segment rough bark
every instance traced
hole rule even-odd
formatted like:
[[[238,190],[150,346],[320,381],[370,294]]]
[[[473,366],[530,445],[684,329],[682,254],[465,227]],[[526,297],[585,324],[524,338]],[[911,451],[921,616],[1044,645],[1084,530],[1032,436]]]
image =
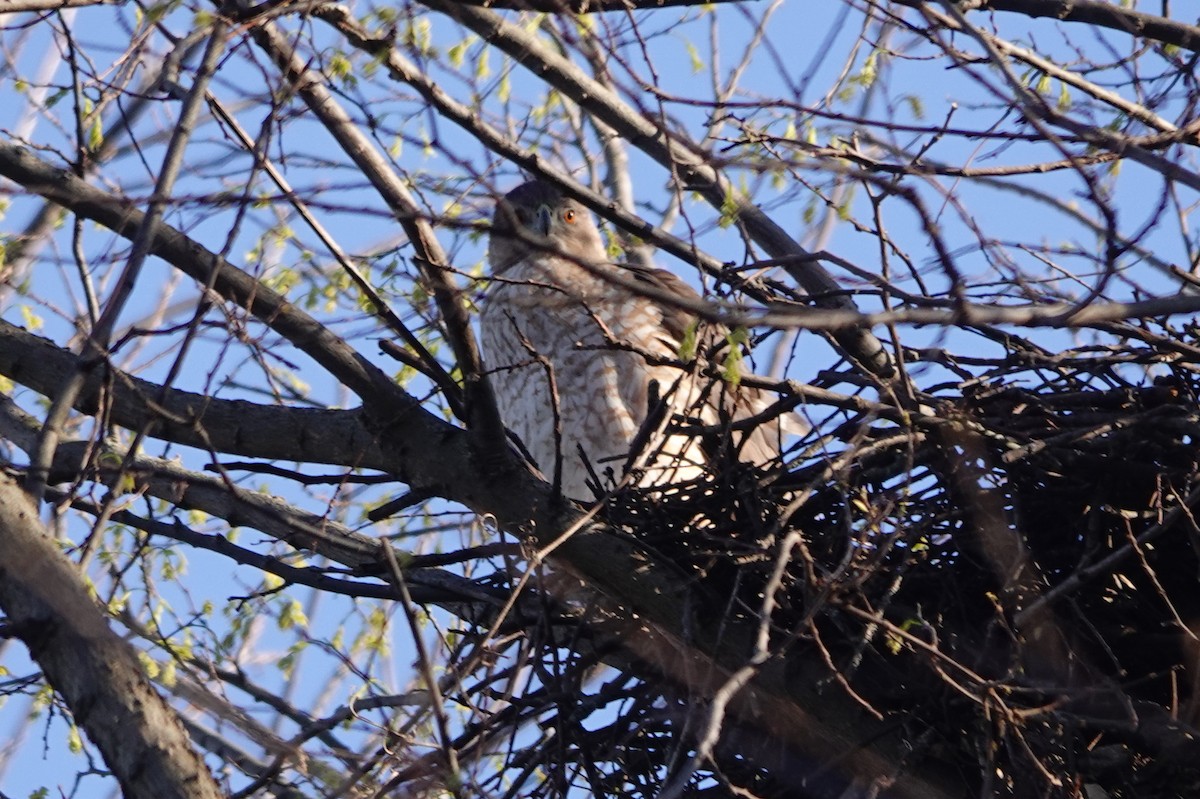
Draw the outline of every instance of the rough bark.
[[[755,634],[738,635],[718,630],[693,630],[688,586],[671,564],[656,563],[638,544],[612,532],[576,507],[554,499],[549,486],[491,437],[474,435],[433,416],[343,341],[297,307],[170,226],[158,224],[150,251],[202,283],[211,282],[216,292],[246,308],[316,360],[363,400],[368,427],[376,432],[387,462],[380,466],[417,491],[431,491],[494,519],[498,525],[532,541],[546,558],[630,610],[645,635],[631,637],[630,648],[661,671],[698,690],[712,690],[745,664]],[[890,781],[905,748],[895,731],[885,731],[849,697],[810,677],[824,667],[804,657],[766,661],[731,704],[732,715],[765,731],[792,751],[827,758],[840,765],[828,774],[851,779]],[[135,232],[142,215],[68,173],[49,166],[24,148],[0,141],[0,173],[76,213],[128,236]],[[912,775],[892,788],[896,797],[932,797],[956,795],[940,774],[929,779]]]
[[[0,481],[0,605],[7,615],[11,631],[27,645],[29,652],[117,778],[126,799],[212,799],[223,796],[200,756],[194,751],[178,717],[146,677],[133,649],[109,627],[103,613],[88,591],[82,577],[42,527],[35,508],[19,486],[6,475]]]

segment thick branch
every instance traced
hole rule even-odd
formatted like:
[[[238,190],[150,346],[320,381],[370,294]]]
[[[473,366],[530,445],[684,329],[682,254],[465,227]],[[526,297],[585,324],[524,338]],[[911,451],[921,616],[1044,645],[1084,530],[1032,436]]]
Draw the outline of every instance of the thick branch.
[[[1040,125],[1040,120],[1066,130],[1097,148],[1114,152],[1133,160],[1161,174],[1166,178],[1178,181],[1194,189],[1200,189],[1200,175],[1185,168],[1179,163],[1135,144],[1129,137],[1096,125],[1081,122],[1064,113],[1035,92],[1029,89],[1007,63],[1010,45],[986,30],[970,24],[962,13],[952,6],[948,16],[932,8],[923,8],[923,14],[951,31],[962,30],[977,40],[987,52],[988,57],[1004,76],[1012,96],[1028,119],[1048,141],[1057,142],[1056,137]],[[1142,113],[1136,117],[1144,122],[1149,122]],[[1059,144],[1058,148],[1064,156],[1068,152]]]
[[[697,628],[691,621],[690,581],[647,555],[636,542],[617,536],[572,505],[553,498],[547,485],[509,454],[473,445],[469,434],[433,416],[339,338],[278,295],[170,227],[159,224],[150,251],[202,282],[219,270],[211,284],[216,292],[243,305],[310,355],[362,397],[388,461],[386,470],[418,489],[434,488],[440,495],[495,518],[500,526],[532,539],[557,564],[637,613],[629,623],[652,631],[638,655],[705,692],[745,663],[753,630]],[[893,776],[901,745],[895,735],[881,735],[876,723],[840,691],[822,688],[823,664],[804,654],[787,662],[771,661],[734,702],[741,718],[843,774],[855,774],[870,780]],[[45,165],[22,147],[0,142],[0,172],[75,212],[130,237],[142,216],[64,171]],[[897,797],[935,797],[955,795],[952,789],[911,776],[893,791]]]
[[[650,10],[673,7],[680,7],[739,2],[743,0],[457,0],[465,5],[489,8],[524,11],[524,10],[555,14],[585,14],[615,11],[627,13],[636,10]]]
[[[120,0],[0,0],[0,14],[36,11],[52,11],[75,7],[81,7],[97,5],[117,4]]]
[[[118,780],[127,799],[217,799],[223,796],[191,744],[175,713],[147,680],[132,648],[111,630],[78,572],[40,524],[35,507],[11,478],[0,474],[0,598],[0,606],[55,690],[61,695]]]
[[[1117,4],[1092,0],[966,0],[956,4],[961,11],[998,11],[1013,12],[1036,18],[1047,17],[1069,22],[1077,22],[1094,25],[1158,41],[1192,51],[1200,51],[1200,28],[1168,18],[1132,10]],[[897,4],[917,8],[942,5],[941,3],[918,0],[894,0]]]
[[[513,57],[516,61],[576,102],[678,177],[682,188],[699,192],[712,206],[725,212],[732,204],[736,209],[735,218],[773,258],[804,257],[810,255],[762,209],[745,199],[722,172],[713,167],[699,147],[670,133],[620,99],[610,88],[599,83],[532,33],[489,10],[468,7],[451,0],[424,0],[424,4],[454,19]],[[855,306],[835,280],[814,258],[795,262],[787,270],[822,307],[855,310]],[[888,377],[895,371],[880,341],[868,329],[845,329],[832,334],[842,350],[870,372]]]
[[[382,469],[387,461],[374,436],[364,427],[361,410],[331,410],[264,405],[240,400],[224,400],[173,389],[165,394],[162,386],[113,369],[109,371],[107,388],[102,374],[92,374],[75,402],[75,409],[88,415],[95,414],[103,398],[112,422],[128,429],[138,429],[149,419],[157,420],[151,434],[156,438],[202,449],[248,457]],[[52,396],[63,379],[77,370],[82,358],[44,339],[0,319],[0,374],[45,396]]]
[[[437,456],[452,438],[466,447],[465,437],[455,437],[461,431],[423,408],[417,400],[394,384],[389,377],[324,326],[272,290],[170,226],[159,223],[152,238],[151,252],[225,298],[247,309],[310,356],[364,401],[364,406],[378,425],[386,427],[392,442],[383,468],[418,489],[436,488],[448,497],[478,509],[480,500],[475,488],[518,463],[512,458],[477,464],[464,453],[456,453],[462,460]],[[65,171],[44,163],[22,146],[0,141],[0,174],[88,219],[92,219],[126,237],[135,235],[144,214]],[[500,505],[511,504],[511,495]],[[505,522],[519,523],[506,515]],[[466,490],[450,490],[466,484]]]
[[[213,290],[264,320],[360,396],[394,388],[390,378],[314,319],[296,308],[281,295],[273,291],[222,258],[200,246],[177,229],[160,222],[150,235],[149,251],[204,285],[213,278]],[[7,141],[0,141],[0,174],[85,218],[94,220],[131,240],[145,222],[145,214],[63,170],[50,166],[22,147]],[[416,401],[409,397],[406,404],[415,405]]]
[[[295,52],[294,43],[271,22],[253,26],[250,34],[281,70],[292,87],[387,203],[416,249],[415,264],[430,287],[443,320],[447,340],[466,379],[464,387],[468,424],[497,446],[504,446],[505,432],[482,365],[482,359],[470,325],[470,319],[459,288],[451,281],[448,257],[438,242],[433,228],[383,154],[344,110],[326,84],[325,76],[308,68],[306,61]]]

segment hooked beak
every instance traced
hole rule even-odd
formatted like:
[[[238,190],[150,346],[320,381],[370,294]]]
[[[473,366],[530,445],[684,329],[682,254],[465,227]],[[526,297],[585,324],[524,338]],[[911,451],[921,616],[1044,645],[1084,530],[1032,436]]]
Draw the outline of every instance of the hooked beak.
[[[542,205],[538,208],[534,222],[533,229],[544,237],[549,235],[553,216],[551,209],[546,205]]]

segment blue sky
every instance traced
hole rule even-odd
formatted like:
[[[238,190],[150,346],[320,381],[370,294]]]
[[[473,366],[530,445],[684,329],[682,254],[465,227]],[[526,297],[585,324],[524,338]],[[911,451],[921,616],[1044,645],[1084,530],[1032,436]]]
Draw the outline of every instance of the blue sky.
[[[927,145],[925,158],[962,166],[1017,164],[1053,157],[1045,145],[859,126],[852,118],[864,115],[918,127],[943,121],[963,129],[1029,131],[1009,106],[901,30],[888,31],[879,55],[888,64],[868,87],[865,75],[872,53],[857,19],[838,3],[718,4],[710,10],[667,10],[633,15],[610,14],[590,23],[622,45],[610,66],[616,81],[649,115],[665,112],[688,137],[702,138],[713,108],[691,102],[711,95],[710,64],[715,44],[722,81],[749,54],[719,139],[709,149],[740,159],[755,150],[739,145],[738,119],[778,136],[793,135],[831,146],[860,130],[863,152],[872,152],[870,134],[907,151]],[[930,211],[965,277],[993,302],[1021,302],[1009,278],[1018,271],[1061,284],[1062,292],[1083,297],[1091,278],[1076,281],[1041,264],[1046,252],[1082,274],[1098,249],[1098,238],[1071,213],[1093,215],[1078,174],[1064,172],[1005,180],[1045,194],[1044,201],[978,181],[907,179]],[[361,77],[338,84],[339,95],[365,123],[368,112],[376,139],[436,215],[458,200],[462,213],[439,231],[457,269],[470,274],[481,266],[483,242],[462,225],[491,213],[483,182],[509,189],[522,177],[451,123],[436,119],[402,87],[375,77],[360,59]],[[227,248],[231,261],[275,281],[294,268],[317,281],[336,273],[318,243],[265,181],[254,186],[266,199],[242,219],[237,201],[249,160],[222,127],[206,123],[193,141],[170,220],[213,249]],[[346,251],[361,259],[385,290],[411,291],[411,252],[383,205],[317,125],[287,105],[269,151]],[[871,271],[882,267],[871,204],[863,186],[839,186],[829,159],[812,159],[781,175],[737,173],[778,222],[797,236]],[[476,74],[482,94],[472,100],[489,115],[512,111],[512,132],[556,164],[587,176],[569,120],[538,117],[546,97],[544,84],[443,17],[425,14],[431,44],[444,53],[467,40],[461,65],[435,71],[447,91],[469,92]],[[74,133],[67,71],[48,22],[27,26],[7,23],[3,41],[10,59],[0,80],[0,130],[52,148],[66,148]],[[259,400],[269,377],[280,390],[303,381],[312,402],[348,406],[355,402],[306,358],[252,323],[248,332],[281,360],[262,363],[250,347],[228,346],[224,329],[203,334],[180,388]],[[28,295],[0,294],[0,313],[18,325],[39,316],[43,334],[65,341],[82,306],[81,291],[70,270],[71,232],[68,224],[30,273]],[[1129,236],[1148,225],[1144,242],[1161,260],[1187,267],[1178,220],[1158,209],[1162,180],[1141,167],[1125,163],[1117,173],[1102,165],[1092,171],[1117,208],[1120,230]],[[302,630],[279,628],[276,618],[292,599],[310,608],[309,627],[317,637],[342,624],[352,638],[370,608],[341,598],[312,599],[296,590],[265,601],[249,671],[279,687],[276,662],[303,639]],[[0,777],[0,791],[22,798],[42,786],[66,792],[83,759],[68,752],[64,725],[57,719],[28,726],[20,754]],[[183,581],[156,580],[176,620],[259,587],[259,575],[215,556],[189,551]],[[66,13],[98,84],[119,79],[135,23],[133,7],[98,7]],[[279,83],[272,67],[240,38],[224,60],[213,89],[254,136],[263,126],[262,94]],[[144,198],[162,156],[164,142],[144,136],[169,124],[179,104],[166,101],[140,122],[141,148],[102,168],[97,184]],[[185,318],[197,288],[153,261],[122,321],[125,325]],[[881,204],[881,217],[896,247],[933,288],[946,285],[928,238],[905,203],[890,197]],[[312,310],[391,372],[399,367],[377,353],[378,327],[345,291],[315,298]],[[740,264],[749,256],[736,227],[721,228],[717,211],[685,194],[684,216],[671,229],[683,237],[693,225],[699,245],[718,257]],[[1067,26],[996,16],[1001,35],[1071,61],[1077,59]],[[655,223],[668,202],[667,171],[629,147],[639,210]],[[1128,254],[1108,292],[1115,300],[1176,289],[1160,272]],[[325,694],[337,665],[311,647],[297,702],[335,704],[346,697]],[[837,357],[816,335],[802,333],[790,375],[805,380],[827,368]],[[942,345],[980,354],[989,347],[964,333],[932,327],[902,330],[908,346]],[[129,347],[129,364],[151,378],[165,373],[174,339],[166,336]],[[286,482],[251,475],[243,484],[267,488],[318,512],[337,504],[330,490],[299,491]],[[385,673],[389,691],[407,686],[413,657],[407,631],[397,627]],[[87,224],[80,233],[92,261],[119,264],[125,243]],[[1125,35],[1086,36],[1091,57],[1112,59],[1133,45]],[[13,196],[0,231],[10,235],[23,227],[36,203]],[[146,450],[202,468],[206,454],[152,442]],[[339,56],[334,36],[317,23],[317,60],[333,64]],[[0,662],[14,676],[32,671],[19,646],[8,644]],[[112,781],[91,777],[73,794],[83,799],[113,795]],[[22,728],[23,703],[12,700],[0,710],[0,731]],[[177,35],[191,30],[192,14],[186,7],[164,18]],[[399,545],[432,548],[460,544],[458,532]],[[1039,332],[1042,344],[1058,348],[1079,335]],[[415,518],[362,529],[375,534],[425,522]],[[774,7],[763,41],[757,41],[755,18]],[[661,263],[695,280],[694,269],[664,256]],[[1113,69],[1087,73],[1107,85],[1123,77]],[[843,215],[823,204],[816,190],[847,204]],[[31,96],[53,104],[43,114],[28,115]],[[916,284],[893,259],[898,284],[912,291]],[[147,51],[163,55],[169,46],[155,33]],[[378,500],[403,490],[392,484],[369,493]],[[96,269],[102,294],[116,269]],[[1171,118],[1174,100],[1165,93],[1158,113]],[[1052,80],[1041,90],[1058,100],[1065,92]],[[65,528],[76,541],[86,532],[76,519]],[[202,634],[221,635],[219,612]],[[1196,198],[1180,188],[1180,204],[1187,209]],[[863,287],[861,279],[841,273],[847,286]],[[18,400],[35,409],[39,401],[25,392]],[[654,81],[658,99],[637,86]],[[419,395],[428,389],[417,379],[409,388]]]

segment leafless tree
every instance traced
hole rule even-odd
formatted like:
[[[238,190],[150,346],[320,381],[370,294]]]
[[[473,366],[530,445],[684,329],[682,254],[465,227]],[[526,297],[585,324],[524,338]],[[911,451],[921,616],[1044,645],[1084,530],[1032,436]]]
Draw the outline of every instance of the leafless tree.
[[[0,173],[4,195],[0,281],[0,685],[11,742],[0,750],[0,791],[72,796],[185,797],[1186,796],[1200,789],[1200,450],[1197,197],[1198,25],[1100,0],[758,2],[502,0],[386,3],[6,0],[0,6]],[[592,505],[563,499],[505,432],[473,330],[477,301],[489,288],[482,252],[496,199],[530,176],[552,183],[596,213],[614,259],[670,267],[704,295],[683,310],[746,339],[755,376],[710,362],[711,381],[748,380],[812,423],[768,470],[727,462],[685,486],[616,489]]]

